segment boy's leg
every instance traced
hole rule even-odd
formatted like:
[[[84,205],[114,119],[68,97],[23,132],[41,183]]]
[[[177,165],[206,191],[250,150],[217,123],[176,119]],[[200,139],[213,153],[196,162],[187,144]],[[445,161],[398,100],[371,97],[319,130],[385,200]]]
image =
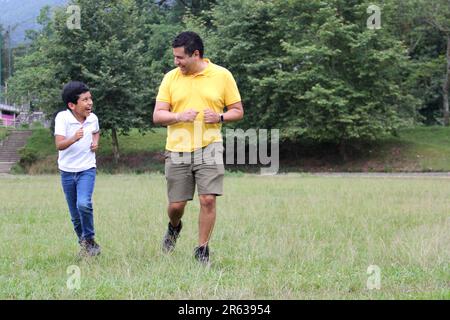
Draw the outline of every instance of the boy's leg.
[[[65,195],[74,229],[78,237],[79,241],[81,241],[82,235],[82,231],[80,215],[77,208],[77,191],[75,179],[75,173],[61,172],[61,181],[63,190]]]
[[[92,197],[94,189],[95,182],[96,176],[96,170],[97,169],[94,168],[78,173],[77,186],[77,207],[80,214],[82,231],[82,239],[93,239],[95,236]]]

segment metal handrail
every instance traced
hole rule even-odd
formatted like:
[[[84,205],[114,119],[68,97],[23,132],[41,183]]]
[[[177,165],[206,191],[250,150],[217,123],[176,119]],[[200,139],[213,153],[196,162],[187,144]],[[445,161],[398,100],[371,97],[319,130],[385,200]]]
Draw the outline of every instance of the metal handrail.
[[[19,126],[21,124],[19,120],[8,120],[0,118],[0,127],[7,128],[13,128],[17,129]]]

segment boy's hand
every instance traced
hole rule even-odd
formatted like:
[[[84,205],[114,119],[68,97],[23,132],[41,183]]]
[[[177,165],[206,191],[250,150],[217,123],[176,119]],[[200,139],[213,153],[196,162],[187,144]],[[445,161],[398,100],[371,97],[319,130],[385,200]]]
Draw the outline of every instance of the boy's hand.
[[[213,124],[221,122],[220,121],[220,115],[209,109],[205,109],[204,112],[204,119],[205,123],[209,124]]]
[[[75,136],[74,134],[73,138],[75,142],[81,139],[81,137],[82,139],[84,135],[83,128],[80,128],[80,129],[76,131]]]
[[[91,146],[90,148],[92,152],[95,152],[98,148],[98,143],[93,142],[92,141]]]

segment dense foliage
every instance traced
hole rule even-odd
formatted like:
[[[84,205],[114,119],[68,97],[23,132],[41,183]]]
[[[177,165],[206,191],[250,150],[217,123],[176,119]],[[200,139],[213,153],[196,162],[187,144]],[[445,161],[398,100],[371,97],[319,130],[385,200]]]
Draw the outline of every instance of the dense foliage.
[[[42,32],[28,34],[33,41],[26,55],[17,58],[15,75],[9,81],[11,97],[27,97],[50,115],[61,108],[59,93],[63,84],[71,79],[86,81],[91,86],[102,127],[112,132],[118,157],[117,132],[127,132],[133,127],[145,130],[151,127],[151,114],[159,84],[164,74],[173,67],[170,42],[180,30],[198,31],[205,40],[207,58],[231,70],[237,80],[243,99],[247,117],[237,125],[244,128],[280,128],[282,139],[294,141],[304,140],[345,144],[358,140],[374,140],[396,132],[398,128],[420,122],[429,124],[444,123],[446,91],[445,84],[450,72],[447,68],[448,20],[450,9],[446,0],[380,1],[381,29],[368,28],[367,22],[372,13],[368,8],[373,3],[365,0],[293,0],[161,1],[125,0],[105,1],[73,0],[81,9],[81,30],[71,30],[65,25],[70,14],[59,8],[52,17],[48,8],[42,11],[39,21],[43,26]]]

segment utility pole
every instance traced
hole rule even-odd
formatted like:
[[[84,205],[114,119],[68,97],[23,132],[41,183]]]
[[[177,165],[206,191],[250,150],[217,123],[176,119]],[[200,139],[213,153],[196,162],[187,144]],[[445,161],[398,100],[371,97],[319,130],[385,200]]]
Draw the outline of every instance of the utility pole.
[[[3,34],[0,29],[0,88],[1,90],[2,82],[2,62],[3,54],[2,56],[3,44]]]
[[[12,53],[11,36],[11,26],[8,26],[8,32],[7,30],[8,38],[8,80],[12,75]]]

